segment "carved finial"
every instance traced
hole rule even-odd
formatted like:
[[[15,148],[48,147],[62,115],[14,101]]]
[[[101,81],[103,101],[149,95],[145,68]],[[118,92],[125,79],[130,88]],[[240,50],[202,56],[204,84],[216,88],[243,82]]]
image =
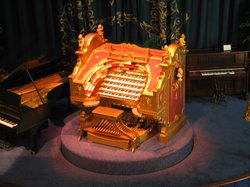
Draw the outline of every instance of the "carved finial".
[[[84,48],[84,38],[81,33],[80,35],[79,33],[78,38],[78,42],[79,50],[83,50]]]
[[[178,72],[177,75],[178,81],[182,81],[183,79],[183,69],[182,68],[178,68]]]
[[[97,28],[97,34],[102,36],[103,38],[104,36],[104,34],[103,27],[100,23]]]
[[[97,28],[96,33],[101,36],[103,42],[107,41],[108,40],[104,38],[104,34],[103,27],[100,23]]]
[[[185,36],[185,34],[181,34],[181,37],[179,39],[179,45],[185,47],[186,47]]]
[[[168,45],[164,45],[162,48],[162,49],[164,52],[163,56],[162,57],[162,62],[165,64],[170,65],[171,63],[171,54],[169,50]]]
[[[78,38],[78,44],[79,48],[75,53],[79,55],[82,55],[87,52],[87,49],[84,43],[84,38],[81,33],[80,35],[79,33]]]

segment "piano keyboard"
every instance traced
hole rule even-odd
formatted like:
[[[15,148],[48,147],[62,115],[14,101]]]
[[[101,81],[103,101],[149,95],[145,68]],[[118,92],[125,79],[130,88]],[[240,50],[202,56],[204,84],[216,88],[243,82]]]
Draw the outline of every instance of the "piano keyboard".
[[[236,73],[233,71],[216,71],[214,72],[201,72],[201,75],[204,76],[212,76],[227,75],[233,75]]]
[[[12,121],[5,119],[1,117],[0,118],[0,124],[2,124],[8,127],[12,128],[18,125],[18,124]]]

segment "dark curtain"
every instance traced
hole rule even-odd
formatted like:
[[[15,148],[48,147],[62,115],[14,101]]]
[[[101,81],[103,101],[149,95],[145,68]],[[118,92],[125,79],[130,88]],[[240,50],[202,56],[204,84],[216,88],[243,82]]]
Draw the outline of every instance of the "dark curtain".
[[[135,43],[139,45],[148,42],[160,44],[166,43],[175,42],[183,31],[186,35],[187,45],[189,49],[196,48],[213,48],[220,47],[224,44],[231,44],[234,46],[240,46],[242,41],[245,36],[244,31],[239,28],[240,23],[250,8],[249,0],[153,0],[49,0],[0,0],[0,69],[4,69],[11,70],[19,64],[36,57],[43,56],[50,58],[55,58],[65,55],[69,55],[73,54],[77,47],[77,37],[79,33],[86,34],[90,32],[94,32],[99,23],[103,24],[105,37],[111,42],[118,43],[122,42]]]
[[[68,0],[61,15],[60,22],[60,29],[63,35],[62,40],[62,48],[64,53],[66,54],[72,50],[72,47],[76,46],[78,33],[80,33],[84,35],[90,32],[95,32],[97,25],[102,24],[104,28],[104,35],[110,42],[117,43],[125,42],[130,43],[142,44],[151,38],[155,39],[157,37],[164,43],[169,43],[178,39],[183,25],[188,19],[188,16],[180,11],[176,0],[120,0],[90,0],[86,1],[76,0]]]
[[[186,0],[185,3],[181,3],[181,8],[186,11],[190,18],[187,24],[184,25],[187,37],[186,37],[189,48],[221,48],[225,44],[231,44],[232,47],[241,48],[243,40],[245,36],[244,30],[240,29],[240,25],[245,17],[247,12],[250,11],[250,1],[248,0]]]
[[[65,3],[61,0],[0,0],[0,25],[2,29],[0,41],[0,46],[3,48],[0,52],[0,68],[8,70],[8,71],[13,69],[22,63],[31,59],[44,56],[46,58],[58,58],[61,54],[61,50],[59,26],[59,16],[62,11],[64,4]]]

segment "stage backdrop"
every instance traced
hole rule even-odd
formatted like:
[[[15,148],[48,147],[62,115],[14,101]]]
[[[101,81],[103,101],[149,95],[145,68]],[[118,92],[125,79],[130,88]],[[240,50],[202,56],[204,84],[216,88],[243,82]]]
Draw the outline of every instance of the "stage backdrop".
[[[25,61],[40,56],[45,56],[49,58],[56,58],[62,55],[72,55],[77,45],[77,37],[79,33],[85,34],[95,31],[97,24],[103,24],[105,31],[105,36],[111,42],[117,43],[124,42],[135,43],[140,45],[155,46],[155,43],[168,43],[173,42],[179,37],[180,33],[185,33],[188,48],[201,48],[216,47],[228,43],[232,44],[236,46],[240,45],[245,33],[239,27],[250,6],[248,0],[177,0],[74,0],[17,0],[13,1],[5,0],[0,0],[0,69],[10,70]]]
[[[145,43],[150,38],[156,39],[160,38],[163,43],[170,42],[177,40],[181,32],[185,32],[182,29],[183,24],[189,20],[188,15],[184,12],[180,11],[178,2],[175,0],[129,0],[125,1],[119,0],[91,0],[87,1],[75,0],[66,2],[60,18],[60,30],[62,33],[62,48],[64,53],[68,52],[72,46],[72,42],[78,43],[76,41],[78,33],[84,34],[95,31],[98,24],[102,24],[105,32],[105,36],[110,42],[117,43],[125,42],[134,43],[141,45]],[[75,42],[71,40],[75,38]]]
[[[187,39],[189,48],[221,48],[223,44],[231,44],[235,47],[245,47],[242,42],[248,33],[249,36],[250,32],[240,28],[240,25],[247,20],[245,20],[248,12],[250,13],[250,0],[186,0],[184,1],[180,1],[180,8],[184,10],[188,14],[190,18],[187,24],[184,25],[184,29],[187,34]],[[248,23],[250,23],[250,20],[248,16]]]

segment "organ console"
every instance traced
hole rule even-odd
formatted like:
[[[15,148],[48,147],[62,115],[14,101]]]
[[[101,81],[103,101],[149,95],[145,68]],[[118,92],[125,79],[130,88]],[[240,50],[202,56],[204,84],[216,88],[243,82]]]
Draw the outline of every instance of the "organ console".
[[[97,29],[97,33],[90,33],[83,37],[79,34],[79,50],[75,51],[78,56],[77,62],[72,73],[69,77],[71,103],[79,106],[81,110],[80,115],[79,140],[85,136],[89,142],[93,142],[133,151],[142,143],[151,137],[158,134],[160,143],[166,143],[186,124],[185,105],[185,64],[186,48],[183,44],[177,44],[173,43],[168,46],[166,45],[160,50],[140,47],[136,45],[124,43],[119,44],[109,43],[104,37],[104,32]]]
[[[247,99],[249,74],[248,65],[248,51],[235,51],[225,52],[214,50],[195,50],[191,51],[187,54],[187,78],[186,89],[187,101],[190,102],[191,100],[191,96],[212,96],[214,87],[219,86],[224,90],[225,94],[241,94]],[[215,83],[219,84],[221,85],[215,85]]]

